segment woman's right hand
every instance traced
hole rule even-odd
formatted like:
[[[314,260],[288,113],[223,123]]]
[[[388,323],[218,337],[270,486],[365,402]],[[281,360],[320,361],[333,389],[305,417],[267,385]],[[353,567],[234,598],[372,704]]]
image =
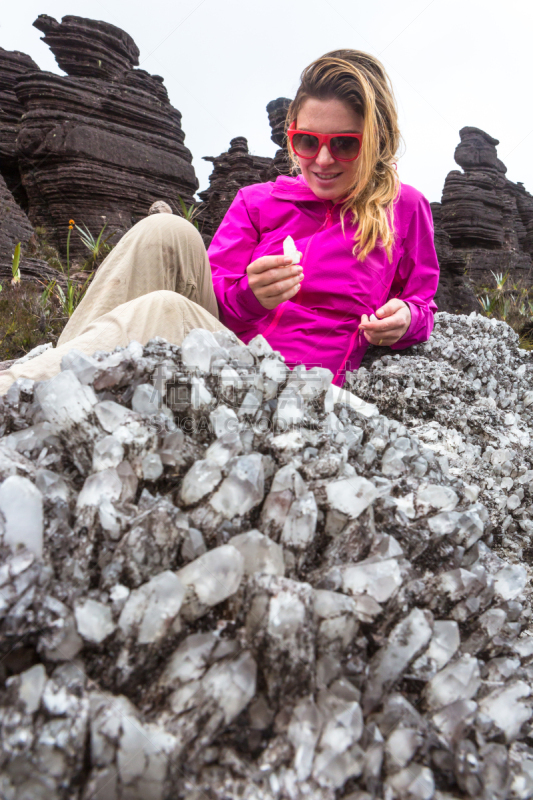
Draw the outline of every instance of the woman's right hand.
[[[266,256],[258,259],[247,267],[248,285],[261,305],[268,309],[272,309],[292,297],[298,292],[303,276],[303,270],[300,264],[291,265],[291,257],[280,255],[278,256]]]

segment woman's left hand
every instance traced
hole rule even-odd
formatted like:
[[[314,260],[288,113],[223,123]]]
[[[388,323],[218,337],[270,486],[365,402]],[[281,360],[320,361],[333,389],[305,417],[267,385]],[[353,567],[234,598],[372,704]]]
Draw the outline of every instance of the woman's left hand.
[[[375,312],[376,317],[378,317],[378,321],[369,321],[369,317],[364,313],[361,318],[360,329],[363,330],[365,337],[370,344],[381,346],[389,346],[397,342],[405,333],[408,329],[411,321],[411,312],[409,306],[397,298],[393,298]]]

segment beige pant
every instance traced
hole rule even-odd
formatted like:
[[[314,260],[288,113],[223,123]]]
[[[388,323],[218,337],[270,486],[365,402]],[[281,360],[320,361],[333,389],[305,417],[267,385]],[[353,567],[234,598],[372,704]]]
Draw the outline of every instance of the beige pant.
[[[182,218],[165,213],[148,216],[127,232],[101,265],[84,298],[65,327],[56,347],[33,359],[0,373],[0,394],[4,394],[15,380],[20,377],[43,380],[58,374],[63,356],[73,347],[89,355],[97,351],[110,351],[119,346],[125,346],[134,339],[144,345],[155,336],[160,336],[175,344],[180,344],[193,328],[202,328],[213,331],[226,329],[218,320],[217,304],[212,285],[211,271],[206,251],[200,235],[194,226]]]

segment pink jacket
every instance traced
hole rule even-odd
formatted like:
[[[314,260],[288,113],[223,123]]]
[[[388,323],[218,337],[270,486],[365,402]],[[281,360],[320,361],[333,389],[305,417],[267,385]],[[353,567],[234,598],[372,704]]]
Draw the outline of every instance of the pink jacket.
[[[358,369],[368,344],[359,326],[362,313],[370,315],[390,298],[399,297],[409,305],[412,316],[410,327],[392,349],[401,349],[428,339],[433,328],[436,306],[433,300],[438,285],[439,269],[433,238],[433,223],[429,203],[421,193],[404,183],[395,202],[395,225],[397,237],[390,265],[384,250],[378,246],[361,263],[352,253],[354,228],[345,217],[345,236],[340,225],[340,205],[318,199],[302,178],[281,176],[274,182],[251,185],[239,191],[215,235],[208,251],[221,321],[246,343],[260,332],[275,350],[279,350],[289,365],[324,366],[333,371],[335,384],[342,385],[346,370]],[[283,239],[292,236],[302,256],[304,279],[296,296],[272,310],[264,309],[248,286],[246,267],[260,256],[283,254]]]

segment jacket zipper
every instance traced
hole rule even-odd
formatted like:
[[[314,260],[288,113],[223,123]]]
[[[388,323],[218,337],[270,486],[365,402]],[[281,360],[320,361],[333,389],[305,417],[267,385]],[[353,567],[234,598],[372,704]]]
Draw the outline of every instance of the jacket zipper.
[[[307,256],[312,243],[317,234],[323,230],[332,227],[332,208],[326,207],[326,216],[324,221],[312,236],[310,240],[309,240],[305,249],[301,264],[303,268],[307,262]],[[298,303],[298,300],[295,301]]]
[[[316,235],[323,229],[332,227],[332,212],[333,208],[326,207],[326,216],[324,221],[311,237],[306,246],[301,262],[302,267],[305,265],[308,253],[311,245]],[[276,312],[273,318],[262,334],[265,337],[269,333],[276,328],[287,304],[283,303],[277,307]],[[296,298],[292,301],[299,304]]]
[[[344,358],[335,376],[334,381],[341,375],[347,361],[353,350],[356,336],[357,336],[357,348],[360,349],[362,342],[363,334],[360,329],[360,326],[358,326],[353,334],[352,334],[348,348]],[[394,300],[402,294],[402,289],[395,295]],[[375,308],[374,310],[369,313],[375,313]]]

